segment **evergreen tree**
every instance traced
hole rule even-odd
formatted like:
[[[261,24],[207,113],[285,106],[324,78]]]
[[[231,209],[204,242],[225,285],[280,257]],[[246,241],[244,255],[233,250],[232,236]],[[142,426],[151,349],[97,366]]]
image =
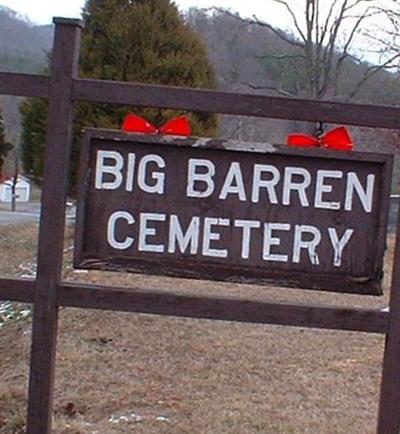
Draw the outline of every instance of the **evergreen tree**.
[[[4,166],[4,160],[8,153],[12,148],[12,145],[6,142],[4,126],[2,114],[1,109],[0,112],[0,179],[2,175],[3,164]]]
[[[123,81],[127,81],[189,87],[215,88],[216,84],[213,72],[207,57],[206,49],[199,37],[183,22],[174,3],[169,0],[87,0],[83,12],[85,28],[82,36],[80,70],[80,77]],[[71,172],[71,187],[75,187],[82,128],[87,126],[119,129],[126,114],[130,109],[156,125],[162,124],[167,120],[182,113],[171,110],[141,109],[134,107],[119,107],[109,104],[97,104],[81,103],[76,106]],[[22,148],[25,171],[38,181],[42,175],[44,154],[45,121],[47,105],[45,101],[35,98],[27,100],[21,109],[23,130],[22,136],[23,144]],[[216,134],[217,123],[215,115],[197,112],[189,114],[194,135],[211,136]]]
[[[47,108],[47,100],[39,98],[32,98],[25,101],[21,107],[21,124],[22,128],[21,137],[21,156],[25,174],[29,176],[37,182],[41,181],[44,165],[45,136],[46,132]]]

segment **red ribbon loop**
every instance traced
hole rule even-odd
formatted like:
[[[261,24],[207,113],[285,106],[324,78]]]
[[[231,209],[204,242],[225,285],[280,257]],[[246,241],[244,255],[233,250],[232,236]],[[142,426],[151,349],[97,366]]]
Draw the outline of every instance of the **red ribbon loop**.
[[[317,138],[304,134],[290,134],[287,139],[287,145],[292,146],[310,148],[316,147],[320,147],[333,150],[348,151],[352,151],[354,146],[352,142],[351,136],[345,127],[339,127],[330,131],[321,137]]]
[[[156,134],[188,136],[191,135],[192,131],[191,126],[188,120],[185,116],[181,116],[168,121],[158,129],[149,122],[143,118],[132,113],[129,113],[125,118],[122,126],[122,130],[126,132],[135,133]]]

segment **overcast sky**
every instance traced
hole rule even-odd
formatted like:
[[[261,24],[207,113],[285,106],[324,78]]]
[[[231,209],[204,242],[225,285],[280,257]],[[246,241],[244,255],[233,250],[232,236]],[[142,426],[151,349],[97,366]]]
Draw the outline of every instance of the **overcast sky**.
[[[32,22],[40,24],[46,24],[51,23],[52,17],[57,16],[79,18],[82,6],[86,2],[83,0],[0,0],[0,5],[8,7],[19,13],[28,17]],[[255,14],[259,17],[266,19],[268,15],[268,21],[272,22],[276,25],[283,28],[288,27],[288,19],[282,12],[282,8],[272,4],[271,0],[252,0],[248,1],[238,0],[174,0],[181,11],[195,6],[201,8],[216,6],[227,8],[238,12],[243,16],[251,16]]]

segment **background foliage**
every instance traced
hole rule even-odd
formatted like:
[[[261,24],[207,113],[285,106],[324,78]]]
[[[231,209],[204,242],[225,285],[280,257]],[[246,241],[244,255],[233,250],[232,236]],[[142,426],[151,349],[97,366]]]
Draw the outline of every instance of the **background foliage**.
[[[4,162],[5,158],[10,150],[12,149],[12,145],[6,141],[5,132],[2,114],[1,109],[0,112],[0,180],[2,176]]]

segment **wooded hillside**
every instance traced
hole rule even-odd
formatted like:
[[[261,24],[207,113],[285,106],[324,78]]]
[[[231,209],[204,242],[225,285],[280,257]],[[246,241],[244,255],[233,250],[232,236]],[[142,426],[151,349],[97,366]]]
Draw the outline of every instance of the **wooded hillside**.
[[[27,21],[10,9],[5,7],[0,6],[0,70],[10,72],[33,73],[40,73],[44,68],[47,63],[47,57],[52,45],[53,30],[53,26],[49,25],[45,26],[37,26]],[[8,96],[0,95],[0,103],[3,113],[7,139],[17,144],[19,140],[20,128],[20,118],[18,106],[22,99]]]
[[[201,34],[207,46],[210,59],[216,72],[219,89],[267,95],[288,95],[302,96],[303,78],[290,59],[299,55],[298,49],[286,43],[267,27],[250,25],[242,20],[218,10],[207,12],[197,9],[192,9],[186,14],[185,18],[192,28]],[[37,72],[45,67],[47,62],[47,55],[52,43],[53,26],[36,26],[26,21],[8,9],[0,8],[0,69],[4,71],[29,72]],[[287,133],[294,131],[304,131],[305,126],[301,123],[272,120],[265,120],[237,117],[224,117],[220,123],[220,136],[236,139],[281,143],[285,142]],[[356,101],[398,105],[400,101],[399,74],[383,70],[376,72],[357,92],[351,100]],[[370,150],[384,152],[397,152],[400,143],[399,134],[395,132],[355,128],[350,128],[359,150]],[[355,62],[350,58],[346,58],[335,95],[327,95],[328,99],[346,100],[359,81],[371,65],[365,62]],[[3,96],[0,101],[2,107],[7,136],[16,141],[20,132],[17,99]],[[288,39],[293,35],[285,34]]]

